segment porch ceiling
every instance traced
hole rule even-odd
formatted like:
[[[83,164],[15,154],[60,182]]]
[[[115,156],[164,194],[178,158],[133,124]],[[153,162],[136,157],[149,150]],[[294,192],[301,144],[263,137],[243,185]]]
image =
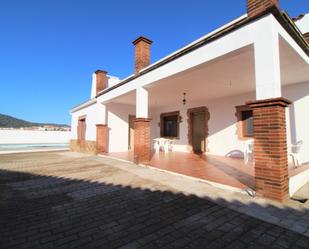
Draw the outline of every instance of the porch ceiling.
[[[232,53],[231,53],[199,66],[183,72],[182,73],[163,80],[155,84],[150,87],[150,104],[153,106],[164,106],[176,101],[180,103],[183,97],[183,93],[186,92],[186,97],[188,101],[208,100],[228,96],[235,95],[247,92],[254,91],[255,87],[254,73],[253,46],[249,46]]]
[[[251,45],[228,54],[180,73],[153,83],[147,86],[149,93],[149,107],[157,107],[166,106],[177,102],[181,103],[183,97],[183,93],[186,92],[186,97],[188,101],[208,100],[241,94],[255,91],[254,47]],[[280,57],[282,85],[286,85],[304,82],[309,82],[309,65],[299,57],[299,55],[280,37]],[[112,102],[135,105],[135,92],[133,91],[113,100]]]
[[[154,83],[148,86],[149,94],[149,105],[152,107],[157,107],[169,105],[182,100],[184,91],[188,101],[194,101],[218,98],[231,95],[235,95],[247,92],[254,91],[255,87],[254,73],[253,46],[248,46],[234,52],[198,66],[182,72]],[[112,102],[135,105],[135,92],[132,92],[117,98]]]
[[[304,61],[297,53],[283,38],[279,37],[280,53],[280,59],[281,75],[282,85],[288,85],[292,84],[299,83],[309,82],[309,64]]]

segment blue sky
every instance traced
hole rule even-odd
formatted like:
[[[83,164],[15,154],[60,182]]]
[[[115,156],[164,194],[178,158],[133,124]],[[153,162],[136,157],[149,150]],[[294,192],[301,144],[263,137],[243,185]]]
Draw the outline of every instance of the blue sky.
[[[91,73],[98,69],[105,69],[112,75],[123,78],[133,72],[133,46],[131,42],[140,35],[144,35],[154,41],[151,53],[151,62],[156,61],[218,27],[238,17],[246,12],[246,0],[223,0],[219,1],[207,0],[152,0],[52,0],[12,0],[0,2],[0,113],[7,114],[31,121],[40,122],[70,123],[69,109],[90,97]],[[296,16],[301,13],[309,13],[309,0],[280,0],[281,8],[287,10],[291,16]]]

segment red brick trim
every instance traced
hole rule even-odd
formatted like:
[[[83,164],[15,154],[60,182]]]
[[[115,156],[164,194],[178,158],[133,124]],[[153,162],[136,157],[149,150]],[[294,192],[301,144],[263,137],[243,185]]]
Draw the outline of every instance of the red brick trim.
[[[97,153],[107,153],[108,151],[108,126],[105,124],[97,124],[96,127],[96,147]]]
[[[151,122],[152,119],[150,118],[136,118],[135,117],[134,122],[140,121],[147,122]]]
[[[145,118],[136,118],[134,121],[135,128],[134,135],[134,162],[137,163],[147,162],[150,161],[151,155],[151,151],[150,130],[150,125],[151,119]]]
[[[208,129],[208,121],[210,118],[210,114],[207,107],[206,106],[202,106],[202,107],[191,108],[187,110],[187,114],[188,120],[187,118],[188,126],[188,146],[190,151],[192,152],[193,150],[193,134],[192,118],[192,114],[196,112],[203,112],[205,115],[204,133],[205,137],[205,153],[207,150],[207,139],[209,130]]]
[[[287,99],[282,97],[277,97],[279,98],[262,99],[264,100],[248,101],[247,100],[246,105],[250,106],[250,108],[255,108],[259,107],[272,106],[281,105],[279,106],[285,107],[289,106],[292,102],[291,101]]]
[[[246,136],[245,130],[244,127],[244,121],[242,119],[242,112],[244,111],[248,111],[253,110],[247,105],[243,105],[239,106],[236,106],[236,111],[235,115],[237,119],[237,135],[239,140],[245,140],[252,139],[252,136]]]
[[[83,116],[79,116],[78,119],[78,120],[82,120],[86,119],[87,115],[81,115]]]
[[[271,99],[246,102],[253,110],[254,142],[255,177],[256,191],[258,195],[275,200],[282,201],[286,200],[289,196],[288,160],[287,155],[286,123],[285,108],[291,103],[289,100],[282,98],[274,98]]]
[[[85,141],[86,139],[86,119],[87,115],[83,115],[78,117],[77,132],[77,139],[78,143],[81,143],[81,141]]]

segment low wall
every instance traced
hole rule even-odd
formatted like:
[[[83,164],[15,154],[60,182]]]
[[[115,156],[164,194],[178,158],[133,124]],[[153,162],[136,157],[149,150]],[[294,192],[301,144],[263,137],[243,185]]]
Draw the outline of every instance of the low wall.
[[[73,140],[74,139],[70,140],[70,150],[74,152],[81,152],[95,155],[96,153],[97,155],[96,142],[97,141],[89,141],[87,140],[83,141]]]
[[[20,144],[41,143],[69,143],[71,131],[41,131],[19,130],[0,130],[0,144]]]
[[[292,196],[301,188],[307,183],[309,182],[309,169],[308,169],[301,172],[296,175],[289,178],[289,192],[290,196]]]

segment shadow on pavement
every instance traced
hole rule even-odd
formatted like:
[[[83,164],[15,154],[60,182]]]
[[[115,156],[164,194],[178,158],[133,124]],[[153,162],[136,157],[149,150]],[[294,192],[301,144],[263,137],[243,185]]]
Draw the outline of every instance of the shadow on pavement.
[[[165,191],[155,191],[127,186],[109,184],[72,179],[1,170],[0,175],[0,248],[146,248],[305,248],[309,248],[309,238],[302,235],[262,221],[216,204],[210,200],[202,199],[192,195],[187,195]]]

